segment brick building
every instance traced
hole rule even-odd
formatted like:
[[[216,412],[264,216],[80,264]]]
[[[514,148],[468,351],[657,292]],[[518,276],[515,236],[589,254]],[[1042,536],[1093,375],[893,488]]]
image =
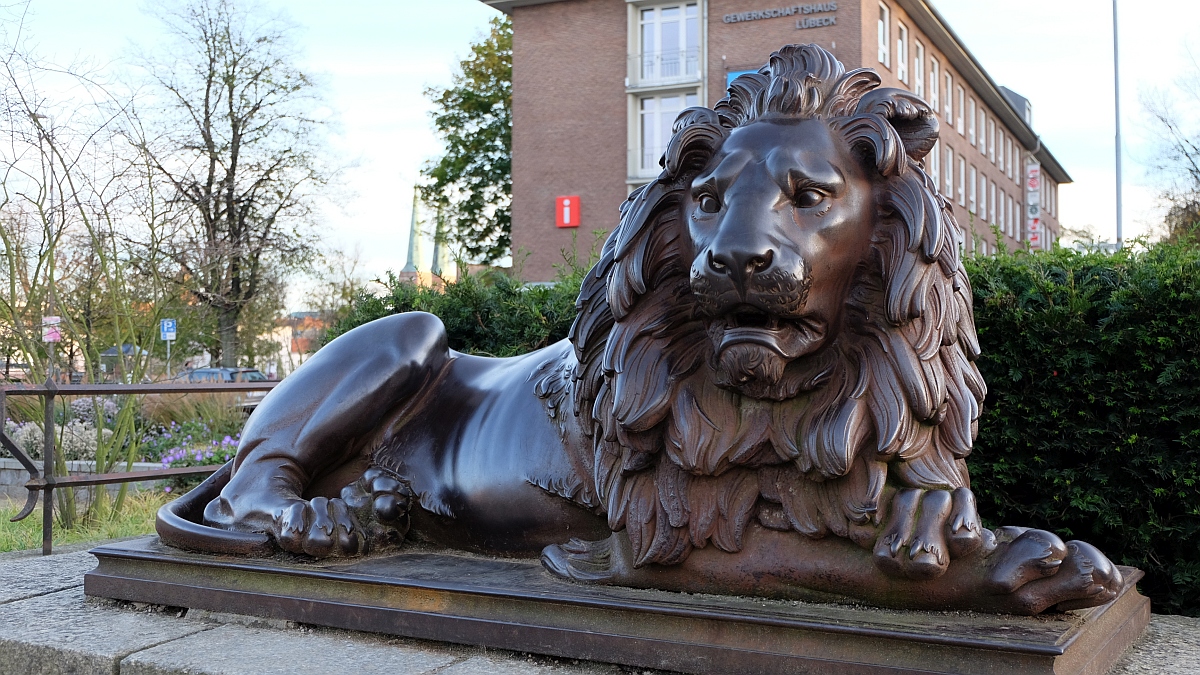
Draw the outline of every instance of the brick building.
[[[526,280],[550,280],[564,250],[573,247],[585,257],[597,230],[609,231],[617,224],[618,207],[632,189],[654,178],[675,115],[687,106],[716,104],[734,76],[761,67],[771,52],[788,43],[816,43],[833,53],[849,69],[868,66],[880,72],[884,86],[905,88],[925,98],[938,113],[942,137],[925,165],[952,203],[968,249],[985,254],[996,251],[995,225],[1007,247],[1046,247],[1059,236],[1057,186],[1072,179],[1034,133],[1030,102],[994,82],[927,0],[839,0],[782,6],[757,0],[481,0],[512,16],[514,31],[513,74],[513,241],[515,262]]]

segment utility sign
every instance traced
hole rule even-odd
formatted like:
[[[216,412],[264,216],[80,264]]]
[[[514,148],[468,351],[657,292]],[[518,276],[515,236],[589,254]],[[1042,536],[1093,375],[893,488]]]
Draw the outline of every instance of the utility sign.
[[[176,319],[161,319],[160,326],[161,339],[164,341],[172,341],[176,340],[177,330],[177,326]]]
[[[61,342],[62,338],[60,329],[61,317],[57,316],[42,316],[42,336],[43,342]]]
[[[558,228],[572,228],[579,227],[580,223],[580,197],[576,195],[574,196],[561,196],[556,198],[556,224]]]

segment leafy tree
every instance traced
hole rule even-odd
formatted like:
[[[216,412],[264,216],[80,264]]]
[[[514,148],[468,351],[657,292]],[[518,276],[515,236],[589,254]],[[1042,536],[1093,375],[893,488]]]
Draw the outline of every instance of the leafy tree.
[[[427,88],[426,94],[437,106],[432,115],[437,132],[445,144],[445,154],[425,167],[422,173],[430,182],[421,187],[422,199],[438,210],[441,231],[438,235],[465,259],[489,264],[510,254],[511,244],[512,22],[506,17],[491,19],[491,31],[483,40],[471,45],[471,55],[459,63],[461,71],[454,76],[452,86],[446,89]]]
[[[208,350],[225,366],[236,366],[240,348],[239,330],[243,312],[288,271],[304,264],[313,254],[313,240],[307,227],[315,195],[328,181],[321,142],[325,122],[310,112],[322,108],[312,80],[294,65],[296,57],[288,23],[230,0],[196,0],[161,11],[159,16],[173,39],[166,50],[140,59],[155,96],[154,115],[145,125],[155,133],[141,147],[172,201],[183,207],[172,252],[180,284],[215,316],[217,340]]]

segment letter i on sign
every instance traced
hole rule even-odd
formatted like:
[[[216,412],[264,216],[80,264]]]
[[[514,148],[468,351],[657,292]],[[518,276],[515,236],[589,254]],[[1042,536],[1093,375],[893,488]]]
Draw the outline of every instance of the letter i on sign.
[[[580,226],[580,198],[576,195],[571,196],[563,196],[557,197],[555,202],[556,220],[557,227],[562,228],[574,228]]]

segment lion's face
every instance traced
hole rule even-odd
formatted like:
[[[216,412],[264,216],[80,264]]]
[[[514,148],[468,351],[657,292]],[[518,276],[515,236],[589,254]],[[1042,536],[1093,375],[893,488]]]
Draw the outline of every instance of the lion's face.
[[[843,308],[857,268],[869,253],[876,217],[871,179],[861,160],[820,119],[767,119],[734,130],[691,184],[684,206],[695,255],[690,268],[690,284],[700,314],[705,318],[716,359],[717,383],[750,395],[770,393],[790,363],[820,350],[834,339],[841,323]]]

